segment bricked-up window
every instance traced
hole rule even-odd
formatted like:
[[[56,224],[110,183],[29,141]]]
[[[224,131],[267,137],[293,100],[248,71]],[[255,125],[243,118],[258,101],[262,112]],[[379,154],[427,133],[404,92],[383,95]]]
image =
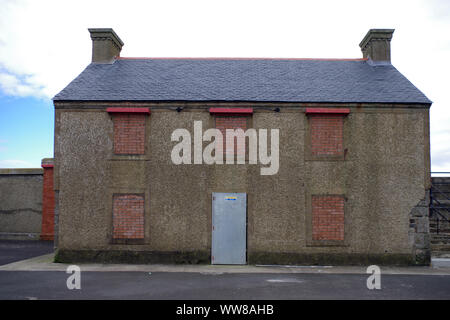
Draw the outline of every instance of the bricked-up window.
[[[108,108],[107,111],[112,114],[114,125],[114,153],[121,155],[135,155],[145,154],[145,142],[146,120],[149,110],[148,108]]]
[[[113,196],[113,239],[144,239],[144,196],[135,194],[117,194]]]
[[[319,240],[344,241],[344,197],[339,195],[312,195],[312,240]]]
[[[223,138],[223,154],[245,155],[246,151],[245,144],[245,140],[240,140],[233,136],[226,136],[226,130],[229,129],[234,130],[241,129],[245,132],[248,127],[249,116],[253,113],[253,108],[211,108],[210,111],[211,114],[215,115],[215,128],[220,130],[222,134]],[[234,149],[227,150],[227,145],[230,146],[234,143]]]
[[[146,116],[139,114],[117,114],[113,116],[114,124],[114,154],[145,154],[145,124]]]
[[[344,155],[344,139],[343,135],[344,117],[348,114],[349,110],[347,109],[316,109],[312,108],[307,110],[307,114],[309,118],[310,135],[311,139],[310,144],[311,155],[316,156],[340,156]]]
[[[243,116],[216,116],[215,120],[215,124],[216,128],[220,130],[223,136],[223,153],[226,154],[245,155],[245,140],[241,140],[241,141],[233,136],[226,136],[226,130],[229,129],[235,130],[237,129],[241,129],[245,132],[247,129],[247,118],[249,117]],[[234,142],[234,150],[228,150],[226,146],[228,145],[230,146]]]
[[[310,115],[311,141],[311,151],[312,155],[343,155],[343,116],[339,115]]]

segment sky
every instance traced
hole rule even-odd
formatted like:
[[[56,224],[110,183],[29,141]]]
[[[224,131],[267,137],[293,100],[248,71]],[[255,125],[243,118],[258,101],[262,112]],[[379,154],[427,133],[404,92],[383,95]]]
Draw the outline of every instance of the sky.
[[[170,0],[150,1],[16,0],[0,0],[0,168],[19,168],[40,167],[41,158],[53,157],[54,108],[51,99],[82,71],[90,62],[92,45],[87,28],[93,27],[112,27],[125,44],[120,55],[124,57],[266,57],[289,58],[362,58],[359,43],[370,28],[395,28],[391,46],[392,64],[433,102],[431,110],[431,149],[432,171],[450,171],[450,0],[422,0],[331,1],[201,0],[180,1]]]

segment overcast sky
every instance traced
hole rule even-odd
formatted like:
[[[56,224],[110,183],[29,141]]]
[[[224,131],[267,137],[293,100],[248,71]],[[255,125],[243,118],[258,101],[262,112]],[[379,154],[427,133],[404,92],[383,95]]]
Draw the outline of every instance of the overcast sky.
[[[100,1],[0,0],[0,167],[39,167],[41,157],[53,157],[53,109],[51,98],[62,89],[91,62],[91,42],[87,27],[112,27],[125,43],[120,56],[131,57],[271,57],[294,58],[362,58],[358,44],[370,28],[395,28],[391,45],[393,65],[434,102],[431,109],[432,171],[450,171],[450,89],[449,85],[450,67],[450,0],[406,1],[263,1],[230,0],[222,1],[162,1]],[[35,145],[38,137],[42,146]]]

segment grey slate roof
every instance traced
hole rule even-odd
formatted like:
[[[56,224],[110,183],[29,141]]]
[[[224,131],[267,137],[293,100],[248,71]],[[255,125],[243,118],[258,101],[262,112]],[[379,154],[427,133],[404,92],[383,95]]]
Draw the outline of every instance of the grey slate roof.
[[[293,102],[334,102],[411,103],[431,103],[431,101],[391,65],[382,65],[374,66],[364,60],[321,60],[265,59],[148,59],[119,59],[111,64],[98,64],[92,63],[64,89],[54,97],[54,101],[71,101],[75,100],[92,101],[238,101]]]

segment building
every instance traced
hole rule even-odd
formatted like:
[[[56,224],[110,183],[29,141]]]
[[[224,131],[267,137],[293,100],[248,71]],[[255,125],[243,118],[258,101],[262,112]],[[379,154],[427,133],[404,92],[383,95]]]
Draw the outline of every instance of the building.
[[[430,181],[429,110],[431,101],[394,68],[390,60],[391,29],[371,29],[360,43],[363,59],[319,59],[125,58],[119,56],[123,43],[112,29],[89,29],[93,44],[92,63],[62,91],[54,97],[55,115],[54,183],[56,204],[58,262],[96,261],[101,262],[252,264],[425,264],[429,262],[428,208]],[[262,132],[266,131],[270,158],[258,156],[253,161],[250,138],[245,148],[237,141],[237,157],[245,155],[245,164],[219,164],[222,154],[218,148],[212,165],[202,155],[214,139],[204,133],[211,129],[255,129],[258,135],[258,152],[264,148]],[[191,151],[177,148],[183,142],[192,147]]]

